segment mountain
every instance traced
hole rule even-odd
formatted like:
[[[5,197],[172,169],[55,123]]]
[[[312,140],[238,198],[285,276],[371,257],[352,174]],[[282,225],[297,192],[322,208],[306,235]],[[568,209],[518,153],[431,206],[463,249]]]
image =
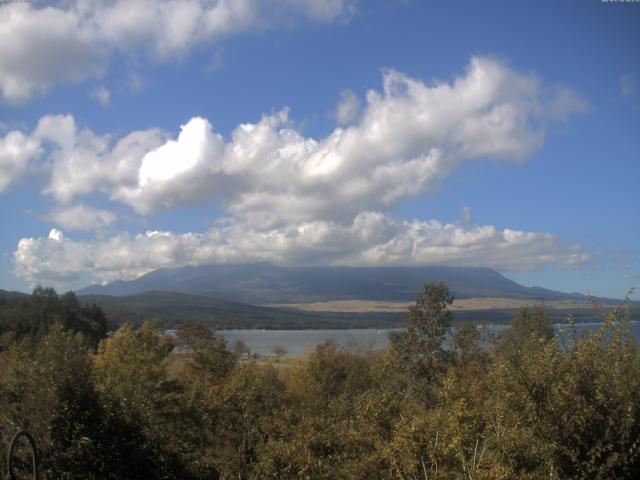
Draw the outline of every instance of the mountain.
[[[390,301],[412,301],[418,297],[426,281],[444,281],[457,298],[510,298],[540,300],[585,300],[585,296],[578,294],[569,294],[536,287],[524,287],[489,268],[451,267],[436,266],[422,267],[282,267],[267,263],[247,264],[223,264],[175,268],[162,268],[130,281],[115,281],[104,286],[92,285],[76,292],[80,295],[130,296],[152,291],[159,292],[174,292],[222,299],[251,304],[280,304],[352,299]]]
[[[146,320],[158,320],[167,328],[179,327],[185,320],[195,320],[203,322],[217,330],[224,329],[302,329],[385,328],[401,326],[403,316],[401,312],[381,313],[334,313],[306,312],[290,309],[281,309],[251,305],[207,297],[174,292],[155,292],[127,296],[79,295],[80,301],[86,304],[94,303],[100,306],[110,318],[119,323],[129,322],[136,324]]]
[[[21,298],[26,297],[29,295],[20,292],[8,291],[0,289],[0,305],[7,304],[13,304]]]

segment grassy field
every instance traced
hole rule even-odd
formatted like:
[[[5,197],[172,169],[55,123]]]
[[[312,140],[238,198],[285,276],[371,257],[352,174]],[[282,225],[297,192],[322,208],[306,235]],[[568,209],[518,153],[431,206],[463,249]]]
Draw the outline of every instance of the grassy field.
[[[322,302],[268,305],[271,307],[292,309],[311,312],[341,312],[356,313],[385,312],[402,312],[416,302],[395,302],[364,300],[340,300]],[[472,298],[456,300],[451,306],[451,310],[468,310],[481,311],[485,310],[518,309],[527,306],[539,305],[547,309],[561,310],[588,309],[594,308],[591,302],[565,301],[539,301],[528,299],[491,298]]]

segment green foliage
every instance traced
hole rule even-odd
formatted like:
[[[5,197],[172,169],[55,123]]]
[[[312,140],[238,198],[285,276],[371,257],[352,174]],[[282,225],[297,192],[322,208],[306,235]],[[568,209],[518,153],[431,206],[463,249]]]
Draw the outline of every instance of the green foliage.
[[[160,337],[149,324],[144,324],[141,328],[135,329],[127,324],[111,335],[100,346],[95,361],[95,375],[98,386],[105,396],[118,404],[122,411],[127,412],[132,416],[153,416],[150,412],[163,404],[162,397],[170,392],[166,371],[167,358],[173,347],[171,342]]]
[[[205,391],[217,384],[232,371],[237,361],[237,355],[228,349],[224,338],[214,332],[208,327],[198,322],[191,321],[184,324],[182,328],[178,330],[177,335],[178,344],[189,349],[190,359],[184,372],[189,382],[191,382],[192,388],[200,388]]]
[[[215,334],[208,326],[196,321],[191,320],[184,323],[177,332],[176,336],[177,344],[189,348],[198,348],[199,345],[212,341],[215,337]]]
[[[251,363],[245,363],[237,366],[214,399],[213,406],[215,417],[213,424],[213,458],[223,478],[256,478],[256,465],[259,460],[259,451],[263,448],[269,437],[269,425],[282,407],[285,397],[285,390],[276,370],[269,366],[261,366]]]
[[[138,431],[127,428],[120,417],[105,409],[92,377],[93,363],[82,335],[65,331],[59,326],[53,326],[48,335],[35,344],[25,339],[14,344],[9,351],[0,357],[2,375],[0,383],[0,435],[7,440],[17,429],[27,429],[35,437],[41,460],[42,479],[94,480],[133,478],[145,478],[156,462],[153,452],[145,452]]]
[[[169,378],[167,368],[168,357],[173,347],[171,340],[158,334],[150,324],[146,323],[137,329],[127,324],[101,343],[93,365],[97,388],[101,396],[107,413],[121,422],[125,430],[139,432],[137,447],[153,459],[153,478],[194,478],[196,473],[189,473],[189,466],[186,459],[190,450],[189,445],[197,436],[194,425],[200,418],[188,404],[184,386]]]
[[[514,317],[511,323],[511,328],[505,334],[501,342],[501,347],[506,350],[515,349],[519,346],[526,344],[529,339],[533,338],[542,341],[548,341],[552,339],[554,335],[553,324],[551,320],[543,309],[535,306],[532,310],[524,306]]]
[[[452,359],[452,352],[445,349],[444,343],[445,337],[450,327],[453,316],[448,308],[454,300],[446,285],[442,283],[427,283],[424,287],[424,291],[414,305],[410,306],[405,315],[406,329],[390,334],[391,353],[390,358],[394,369],[405,374],[404,385],[397,385],[404,393],[418,396],[426,402],[432,402],[435,397],[435,392]]]
[[[7,307],[0,309],[0,333],[2,337],[0,345],[8,346],[15,339],[27,338],[38,340],[47,335],[52,325],[59,324],[66,330],[82,333],[86,341],[93,347],[97,346],[98,342],[105,337],[109,329],[108,321],[102,309],[93,304],[87,305],[81,305],[73,291],[58,295],[54,289],[37,286],[33,291],[31,295],[22,297]]]
[[[42,455],[43,479],[448,479],[634,479],[640,477],[640,351],[628,328],[628,304],[611,312],[598,330],[582,335],[573,327],[558,336],[546,312],[539,308],[523,309],[515,315],[511,327],[498,342],[487,345],[478,328],[471,323],[452,325],[451,296],[444,284],[427,284],[422,295],[406,314],[407,329],[393,334],[390,347],[381,353],[362,347],[344,348],[329,340],[299,359],[271,364],[240,357],[247,350],[240,345],[231,352],[222,337],[201,324],[185,321],[176,338],[184,353],[173,353],[174,342],[147,323],[138,328],[127,325],[108,335],[95,351],[85,336],[95,334],[85,320],[100,316],[82,309],[72,295],[43,290],[18,308],[21,299],[11,304],[12,321],[19,319],[18,339],[0,357],[0,435],[7,440],[18,427],[32,431]]]
[[[85,380],[91,377],[91,364],[82,336],[65,332],[58,326],[53,326],[50,334],[35,346],[25,340],[16,343],[2,359],[3,363],[0,397],[1,412],[0,420],[3,437],[8,437],[18,429],[27,429],[37,438],[44,462],[43,469],[47,478],[55,478],[63,463],[67,463],[66,472],[78,478],[83,469],[88,468],[97,443],[90,438],[90,431],[99,414],[92,384]]]
[[[270,421],[269,440],[260,450],[259,478],[314,478],[323,479],[346,478],[371,478],[378,471],[379,461],[376,457],[375,438],[365,432],[364,418],[357,414],[360,397],[372,387],[371,370],[377,358],[369,351],[354,351],[338,348],[335,342],[330,341],[316,347],[287,378],[288,397],[279,415]]]

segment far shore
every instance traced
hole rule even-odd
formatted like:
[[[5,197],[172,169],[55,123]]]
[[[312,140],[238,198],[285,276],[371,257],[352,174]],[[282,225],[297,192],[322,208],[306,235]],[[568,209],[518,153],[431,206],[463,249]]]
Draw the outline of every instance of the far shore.
[[[331,301],[304,303],[276,304],[264,305],[265,306],[315,312],[371,313],[376,312],[402,312],[416,302],[393,302],[369,300],[337,300]],[[456,299],[450,307],[452,311],[469,310],[480,311],[485,310],[508,309],[518,309],[524,307],[542,306],[543,308],[563,310],[572,309],[589,309],[594,307],[590,301],[581,302],[572,300],[568,301],[557,300],[553,301],[547,301],[527,299],[492,298],[470,298],[468,299]]]

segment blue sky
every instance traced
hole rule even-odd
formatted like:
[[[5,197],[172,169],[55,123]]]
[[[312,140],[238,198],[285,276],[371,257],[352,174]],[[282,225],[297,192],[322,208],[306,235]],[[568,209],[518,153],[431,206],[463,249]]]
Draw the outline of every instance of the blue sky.
[[[63,289],[136,276],[159,267],[206,263],[268,260],[285,264],[385,265],[438,264],[491,266],[522,284],[619,297],[640,283],[638,184],[640,177],[640,4],[621,2],[455,2],[311,0],[188,2],[171,11],[168,2],[139,0],[127,2],[0,3],[0,211],[3,227],[0,239],[0,289],[27,290],[37,282]]]

